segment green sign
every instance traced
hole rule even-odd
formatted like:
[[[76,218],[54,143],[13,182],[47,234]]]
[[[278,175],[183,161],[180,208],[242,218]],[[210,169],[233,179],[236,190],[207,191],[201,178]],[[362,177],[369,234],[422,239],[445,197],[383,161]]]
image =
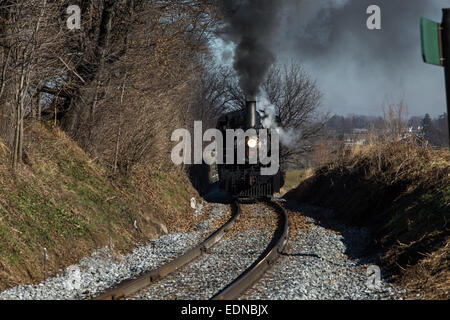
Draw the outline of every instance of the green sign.
[[[424,62],[427,63],[440,66],[443,66],[444,60],[443,58],[441,25],[433,21],[423,18],[421,18],[421,31],[422,53]]]

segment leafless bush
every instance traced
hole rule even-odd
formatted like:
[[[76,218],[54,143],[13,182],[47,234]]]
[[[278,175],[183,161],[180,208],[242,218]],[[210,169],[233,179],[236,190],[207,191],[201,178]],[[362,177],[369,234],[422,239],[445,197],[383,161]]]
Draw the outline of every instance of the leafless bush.
[[[61,28],[57,14],[61,6],[52,1],[42,0],[11,0],[0,3],[0,107],[1,111],[0,128],[0,134],[11,148],[14,169],[22,157],[24,133],[24,117],[31,115],[36,115],[36,107],[39,103],[40,88],[50,79],[57,81],[64,78],[64,68],[63,61],[65,57],[61,50],[63,37],[66,31]]]
[[[12,149],[14,166],[22,159],[23,118],[34,115],[40,119],[41,110],[45,113],[46,118],[59,125],[93,155],[111,165],[115,172],[118,168],[128,171],[139,161],[156,161],[169,153],[171,131],[184,125],[200,109],[192,107],[201,95],[197,94],[198,80],[204,72],[204,56],[208,54],[206,43],[209,31],[217,20],[213,2],[208,0],[172,1],[112,0],[59,2],[47,0],[12,0],[0,2],[0,135]],[[81,30],[68,31],[66,27],[66,9],[69,4],[77,4],[81,7],[82,19]]]
[[[383,106],[383,112],[384,116],[385,124],[382,137],[379,137],[387,141],[396,141],[400,140],[405,136],[407,132],[408,110],[406,105],[402,99],[398,104],[389,103],[387,107]]]

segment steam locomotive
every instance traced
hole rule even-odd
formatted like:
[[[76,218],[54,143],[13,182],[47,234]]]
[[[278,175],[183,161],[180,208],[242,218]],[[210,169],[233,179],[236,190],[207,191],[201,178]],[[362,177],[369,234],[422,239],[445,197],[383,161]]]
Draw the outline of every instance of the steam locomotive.
[[[275,193],[279,192],[284,183],[284,174],[279,164],[276,174],[266,175],[261,174],[261,168],[271,166],[263,163],[258,155],[256,163],[250,160],[250,155],[257,153],[261,147],[260,141],[261,129],[263,129],[263,118],[260,113],[256,111],[256,98],[251,97],[247,99],[245,108],[241,110],[228,113],[219,118],[217,124],[217,129],[221,131],[224,138],[223,149],[223,155],[226,155],[226,150],[227,146],[234,145],[234,160],[231,165],[228,161],[218,165],[219,184],[221,189],[227,192],[233,197],[243,200],[246,199],[250,200],[272,196]],[[235,141],[229,144],[227,140],[229,138],[226,134],[227,129],[241,129],[245,131],[248,129],[254,129],[257,135],[245,137],[245,163],[239,165],[236,158],[238,153],[238,142],[234,136]],[[273,156],[272,152],[277,152],[271,148],[271,144],[272,135],[268,131],[267,138],[267,152],[268,156]]]

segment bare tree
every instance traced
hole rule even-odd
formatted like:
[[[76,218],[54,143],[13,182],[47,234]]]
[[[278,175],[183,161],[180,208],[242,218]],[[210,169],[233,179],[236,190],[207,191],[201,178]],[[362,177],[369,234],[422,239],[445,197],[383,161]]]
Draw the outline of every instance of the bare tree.
[[[12,150],[12,164],[14,169],[22,159],[24,134],[24,118],[30,114],[34,114],[34,104],[39,101],[35,98],[44,79],[51,74],[55,78],[59,69],[54,59],[47,54],[58,47],[58,32],[52,32],[55,28],[53,20],[54,11],[57,5],[46,0],[33,0],[29,1],[15,0],[13,1],[4,1],[0,6],[0,15],[2,22],[0,29],[0,49],[3,57],[1,61],[0,104],[2,111],[2,124],[0,133]]]
[[[235,98],[231,93],[229,83],[230,80],[233,76],[234,71],[227,67],[216,66],[216,65],[209,63],[205,63],[198,76],[194,83],[194,97],[190,104],[190,114],[192,119],[202,121],[207,128],[212,128],[216,126],[217,119],[224,113],[234,109],[232,106],[230,109],[230,104],[235,103]]]
[[[219,99],[213,97],[213,89],[205,89],[200,83],[207,67],[208,39],[218,18],[213,0],[158,0],[154,1],[134,0],[90,0],[77,2],[81,8],[81,30],[68,30],[65,23],[67,6],[74,3],[45,0],[9,0],[0,2],[0,135],[11,149],[14,168],[22,158],[24,119],[30,115],[39,119],[50,120],[61,127],[95,157],[108,163],[113,171],[129,172],[139,162],[167,163],[167,154],[171,152],[170,135],[173,129],[183,126],[198,116],[203,117],[209,112],[201,111],[201,102],[210,99],[219,107]]]
[[[171,153],[170,136],[172,131],[183,126],[193,118],[188,115],[194,114],[193,101],[196,97],[197,82],[203,71],[204,57],[207,53],[207,42],[208,32],[215,20],[212,1],[183,1],[119,1],[114,8],[110,31],[109,40],[104,46],[104,62],[99,62],[85,52],[87,63],[78,63],[77,72],[86,79],[86,83],[78,83],[71,108],[63,120],[64,128],[89,151],[123,172],[129,172],[137,163],[144,162],[167,164],[167,155]],[[90,47],[99,47],[99,42],[91,41]],[[101,25],[104,18],[98,20]]]
[[[290,63],[274,65],[269,71],[262,87],[263,92],[275,110],[275,113],[278,118],[279,124],[283,129],[284,139],[284,146],[281,150],[281,159],[287,163],[294,163],[298,161],[298,157],[304,153],[312,150],[314,143],[321,134],[326,122],[327,115],[321,113],[320,108],[322,95],[316,83],[309,74],[302,69],[301,65],[292,60]]]
[[[306,152],[312,151],[313,147],[317,140],[322,134],[328,115],[321,113],[320,107],[322,95],[316,82],[302,69],[301,65],[292,60],[290,63],[280,64],[276,64],[271,67],[266,76],[261,88],[260,96],[266,98],[270,105],[265,107],[266,109],[262,111],[263,116],[270,117],[275,123],[271,125],[281,128],[281,138],[282,146],[280,155],[282,162],[287,165],[291,163],[294,164],[298,162],[300,156]],[[240,87],[236,76],[232,77],[228,77],[227,93],[230,98],[228,105],[229,109],[235,110],[242,108],[245,104],[245,93]],[[258,104],[261,110],[262,105]]]

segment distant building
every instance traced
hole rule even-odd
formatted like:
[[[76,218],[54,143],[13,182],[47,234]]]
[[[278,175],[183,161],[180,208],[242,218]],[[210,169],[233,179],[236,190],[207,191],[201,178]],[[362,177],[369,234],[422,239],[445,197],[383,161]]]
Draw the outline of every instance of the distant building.
[[[345,140],[345,146],[349,147],[358,146],[364,146],[368,145],[367,139],[357,139],[349,138]]]
[[[366,134],[368,133],[368,129],[353,129],[353,134]]]

